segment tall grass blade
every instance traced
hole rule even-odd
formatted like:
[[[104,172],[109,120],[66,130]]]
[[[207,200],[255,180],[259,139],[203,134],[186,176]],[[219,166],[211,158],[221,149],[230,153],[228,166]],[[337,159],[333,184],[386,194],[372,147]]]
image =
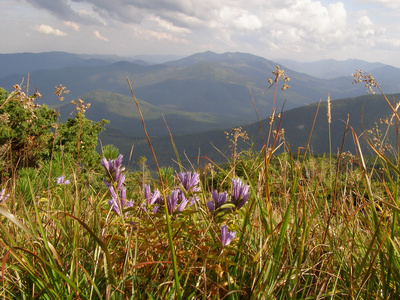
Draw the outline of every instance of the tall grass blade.
[[[177,261],[172,237],[172,233],[170,217],[168,209],[165,212],[166,218],[168,238],[170,247],[173,265],[172,264],[173,269],[175,286],[175,291],[178,299],[182,299],[181,290],[180,288],[179,277],[177,266]],[[146,137],[152,152],[153,157],[155,161],[159,176],[160,182],[162,186],[162,192],[164,197],[164,201],[165,207],[168,207],[167,202],[167,198],[165,194],[165,190],[164,183],[160,168],[157,159],[155,152],[146,129],[145,121],[142,113],[140,107],[139,103],[135,95],[131,83],[128,77],[127,80],[131,93],[136,105],[139,112],[145,134]]]
[[[30,238],[35,239],[34,235],[32,234],[30,230],[9,211],[5,206],[1,205],[0,206],[0,214],[1,214],[16,225],[26,233]]]
[[[107,265],[107,272],[110,283],[114,285],[116,288],[117,284],[117,283],[112,270],[113,270],[111,262],[111,257],[106,244],[100,239],[86,223],[82,221],[78,218],[68,213],[64,212],[61,213],[63,213],[69,217],[75,220],[85,229],[101,248],[104,252]]]

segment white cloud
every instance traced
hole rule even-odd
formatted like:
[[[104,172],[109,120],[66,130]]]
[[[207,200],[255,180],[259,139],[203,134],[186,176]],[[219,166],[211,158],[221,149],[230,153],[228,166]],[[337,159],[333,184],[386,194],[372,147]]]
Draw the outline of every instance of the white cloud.
[[[396,0],[359,0],[356,2],[363,3],[371,3],[381,5],[385,7],[392,8],[400,8],[400,1]]]
[[[35,26],[33,29],[39,32],[46,34],[59,36],[63,36],[67,35],[66,33],[59,30],[60,29],[55,29],[49,25],[41,24],[42,25]]]
[[[108,38],[101,35],[99,31],[95,30],[96,31],[93,31],[94,36],[98,39],[104,41],[108,42],[109,40]]]
[[[319,3],[321,2],[305,0],[297,2],[293,5],[274,11],[269,14],[270,20],[272,20],[274,26],[280,26],[280,24],[286,25],[290,27],[300,28],[311,34],[319,34],[324,35],[333,33],[345,27],[347,14],[342,2],[330,4],[326,7]]]
[[[75,31],[79,31],[80,27],[77,23],[70,21],[64,21],[64,25],[66,25],[66,26],[71,28]]]
[[[371,36],[375,34],[374,24],[373,23],[370,19],[369,17],[364,15],[364,16],[359,17],[357,20],[357,24],[358,34],[359,34],[364,37]]]
[[[157,16],[150,16],[148,19],[150,22],[155,23],[157,27],[159,27],[163,30],[169,31],[170,32],[177,33],[181,34],[190,33],[190,30],[186,28],[176,26],[172,23],[165,20]]]
[[[225,27],[232,26],[237,29],[242,30],[242,29],[247,30],[253,30],[260,29],[262,26],[260,19],[255,15],[245,10],[239,8],[231,7],[223,7],[219,12],[220,21]]]
[[[163,32],[151,31],[147,32],[154,38],[158,40],[165,40],[170,41],[176,43],[187,43],[187,40],[179,38],[171,34]]]

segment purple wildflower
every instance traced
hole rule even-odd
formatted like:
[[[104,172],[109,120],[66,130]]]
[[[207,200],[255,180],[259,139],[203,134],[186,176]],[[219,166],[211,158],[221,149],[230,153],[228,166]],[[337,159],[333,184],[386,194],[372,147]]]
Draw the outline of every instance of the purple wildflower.
[[[227,225],[223,226],[221,226],[221,236],[220,234],[221,242],[222,246],[224,247],[230,244],[233,239],[234,238],[236,234],[235,232],[231,232],[227,230]]]
[[[189,201],[188,198],[187,200],[183,194],[181,194],[181,198],[182,198],[180,203],[176,210],[180,212],[182,212],[185,208]]]
[[[126,188],[124,187],[123,186],[120,190],[120,201],[122,209],[124,206],[125,208],[126,200],[127,202],[126,193]]]
[[[111,199],[107,202],[110,206],[111,206],[112,210],[120,216],[121,214],[120,208],[118,204],[118,199],[113,198]]]
[[[107,174],[113,182],[118,182],[118,183],[121,187],[125,179],[125,176],[121,174],[125,169],[126,168],[121,168],[123,156],[121,153],[116,160],[108,160],[105,158],[102,159],[101,162],[106,171]]]
[[[124,187],[125,177],[123,173],[126,169],[120,166],[122,166],[123,155],[121,154],[114,160],[108,160],[104,158],[101,161],[102,164],[111,182],[104,180],[105,185],[107,186],[111,196],[111,199],[107,202],[117,214],[121,216],[121,211],[126,207],[132,207],[133,203],[131,200],[127,201],[126,192],[126,188]],[[119,199],[117,194],[119,193]],[[116,183],[116,185],[113,184]]]
[[[212,193],[212,201],[207,202],[207,206],[210,212],[213,212],[219,208],[226,202],[227,198],[227,192],[219,193],[217,192],[219,191],[215,190]]]
[[[170,196],[167,196],[167,206],[169,214],[172,215],[175,210],[181,212],[184,210],[187,205],[191,200],[191,198],[187,199],[183,193],[178,189],[174,189],[176,190],[173,190]],[[179,206],[178,204],[179,201]]]
[[[131,200],[127,201],[126,196],[126,188],[122,187],[120,191],[120,197],[118,198],[117,194],[112,186],[109,187],[109,193],[110,191],[111,198],[107,203],[111,206],[112,210],[120,216],[123,209],[128,207],[132,207],[133,205],[133,201]],[[125,219],[127,216],[127,214],[125,214]]]
[[[232,194],[232,201],[235,205],[237,209],[240,209],[245,203],[248,199],[250,195],[249,189],[250,187],[249,185],[245,185],[239,178],[237,179],[233,179],[232,182],[233,191]]]
[[[158,189],[155,189],[153,193],[151,193],[150,187],[149,185],[145,185],[144,188],[144,194],[147,204],[151,205],[154,204],[159,203],[161,198],[161,195]]]
[[[70,180],[65,180],[65,176],[63,175],[59,177],[57,177],[56,182],[56,184],[61,184],[66,185],[70,184]]]
[[[145,185],[144,188],[144,194],[145,198],[146,202],[143,203],[142,206],[143,210],[147,211],[147,209],[145,206],[147,201],[147,203],[148,205],[160,204],[164,203],[164,201],[158,189],[155,189],[153,193],[151,193],[150,185]],[[156,213],[158,211],[159,207],[158,205],[156,207],[155,205],[152,211],[154,213]]]
[[[119,178],[117,182],[117,190],[120,190],[122,187],[124,183],[125,179],[125,175],[121,174],[120,176],[119,174]]]
[[[188,171],[188,172],[179,173],[178,176],[184,188],[187,192],[191,191],[195,192],[199,191],[199,189],[198,185],[200,181],[199,178],[199,174],[195,172],[194,171],[192,175],[192,172]]]
[[[167,198],[167,205],[169,214],[172,215],[172,214],[176,207],[178,202],[179,190],[178,191],[177,189],[172,191],[171,196],[168,195]]]
[[[0,203],[2,203],[6,201],[9,196],[9,194],[5,194],[5,189],[2,189],[0,193]]]

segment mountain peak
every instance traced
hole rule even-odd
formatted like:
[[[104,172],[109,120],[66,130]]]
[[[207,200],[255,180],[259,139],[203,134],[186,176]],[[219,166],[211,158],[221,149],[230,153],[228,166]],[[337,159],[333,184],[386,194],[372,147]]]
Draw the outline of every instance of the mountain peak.
[[[196,64],[202,62],[211,62],[211,63],[227,61],[231,62],[234,61],[240,62],[247,61],[245,62],[253,61],[251,62],[257,61],[261,62],[262,61],[267,61],[266,59],[258,56],[246,53],[238,52],[227,52],[219,54],[211,51],[205,51],[207,52],[202,52],[194,54],[185,58],[173,61],[167,62],[166,65],[177,67],[185,67]]]

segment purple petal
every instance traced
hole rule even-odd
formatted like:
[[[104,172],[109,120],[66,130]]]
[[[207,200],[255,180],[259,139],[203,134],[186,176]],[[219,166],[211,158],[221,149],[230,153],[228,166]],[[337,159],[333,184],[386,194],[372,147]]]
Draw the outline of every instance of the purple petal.
[[[9,194],[5,194],[5,189],[2,189],[0,193],[0,203],[2,203],[6,201],[9,196]]]
[[[227,230],[227,225],[223,226],[221,226],[221,243],[223,247],[224,247],[230,244],[233,239],[234,238],[236,234],[235,232],[231,232]]]
[[[146,185],[148,184],[144,185],[144,196],[147,202],[149,202],[149,200],[151,196],[151,194],[150,185]]]
[[[218,193],[217,189],[212,192],[212,197],[215,202],[215,209],[217,209],[223,205],[226,202],[227,198],[227,193],[226,191],[222,193]]]
[[[126,188],[124,187],[122,187],[120,191],[120,199],[121,207],[124,208],[126,204]]]
[[[121,176],[120,174],[117,185],[117,190],[121,189],[122,185],[123,186],[125,179],[125,175],[122,174]]]
[[[61,176],[56,178],[56,184],[62,184],[66,185],[71,183],[70,182],[69,180],[65,180],[65,176],[63,175]]]
[[[101,162],[103,166],[108,174],[111,174],[112,165],[112,161],[110,160],[105,159],[107,158],[102,158]]]
[[[246,194],[246,196],[245,194],[239,202],[237,206],[238,210],[239,209],[246,203],[248,199],[250,194]]]
[[[119,155],[115,161],[114,162],[114,169],[118,169],[120,168],[122,164],[123,156],[124,155],[120,154]]]
[[[110,199],[107,203],[113,208],[111,209],[115,211],[113,212],[115,212],[120,216],[121,214],[120,209],[119,207],[116,199]]]
[[[110,186],[109,189],[108,189],[112,198],[113,199],[117,199],[117,195],[114,190],[113,186]]]
[[[62,184],[64,180],[64,175],[63,175],[59,177],[57,177],[56,182],[58,184]]]
[[[178,201],[179,190],[173,190],[171,196],[168,195],[167,198],[167,205],[169,214],[172,215],[173,211],[174,211]]]
[[[180,212],[182,212],[185,208],[188,202],[188,199],[184,198],[179,205],[176,210]]]
[[[214,212],[215,208],[215,203],[214,201],[210,201],[206,203],[208,208],[210,212]]]

